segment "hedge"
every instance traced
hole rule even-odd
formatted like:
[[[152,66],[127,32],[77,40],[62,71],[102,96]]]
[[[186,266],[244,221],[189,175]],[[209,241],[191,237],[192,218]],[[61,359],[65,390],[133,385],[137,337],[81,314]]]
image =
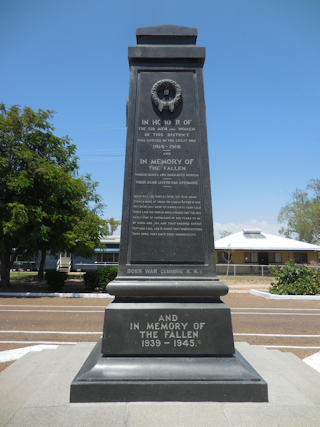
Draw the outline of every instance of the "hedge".
[[[318,272],[314,269],[306,267],[305,265],[301,266],[297,266],[295,263],[291,262],[282,267],[276,267],[271,269],[273,275],[277,282],[272,282],[268,292],[275,294],[290,295],[314,295],[320,292],[320,272]]]
[[[105,290],[105,289],[107,285],[110,281],[114,280],[117,275],[118,271],[118,267],[103,267],[101,268],[96,269],[98,270],[87,271],[85,275],[84,276],[85,285],[86,289],[91,290],[98,288],[101,290]]]
[[[49,288],[49,290],[54,291],[59,291],[63,288],[68,275],[67,274],[66,272],[61,272],[54,270],[47,270],[45,273],[45,279]]]

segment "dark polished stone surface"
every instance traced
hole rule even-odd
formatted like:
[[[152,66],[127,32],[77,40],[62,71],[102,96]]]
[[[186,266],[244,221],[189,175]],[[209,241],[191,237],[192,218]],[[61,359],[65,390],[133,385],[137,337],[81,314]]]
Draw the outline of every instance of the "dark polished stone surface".
[[[169,297],[206,297],[211,298],[226,295],[228,292],[228,287],[222,282],[217,279],[209,281],[209,280],[172,280],[172,278],[168,278],[167,280],[150,280],[143,278],[140,280],[118,279],[108,284],[107,290],[109,294],[124,297],[130,296],[135,297],[140,296],[144,297],[148,296]]]
[[[155,295],[195,295],[198,291],[202,296],[206,291],[208,297],[225,295],[228,288],[216,278],[209,171],[202,70],[206,49],[195,45],[197,32],[194,28],[171,26],[144,27],[137,30],[137,46],[129,48],[130,78],[130,89],[127,112],[127,143],[119,267],[118,278],[108,286],[108,292],[115,295],[150,295],[150,282],[157,282],[151,292]],[[179,38],[179,43],[171,44]],[[133,286],[127,286],[131,280]],[[168,285],[168,281],[177,281]]]
[[[146,356],[157,355],[181,355],[185,356],[194,355],[200,356],[209,355],[232,355],[234,351],[230,310],[224,303],[217,303],[134,303],[113,303],[106,309],[102,350],[103,355],[142,355]]]
[[[137,44],[160,44],[164,45],[173,44],[195,44],[197,37],[197,29],[193,28],[173,25],[160,25],[157,26],[137,28],[136,32]]]
[[[151,401],[219,401],[242,402],[262,402],[268,400],[266,383],[238,352],[229,357],[101,357],[101,339],[72,383],[71,387],[70,402]]]
[[[107,286],[107,291],[117,298],[106,308],[103,336],[72,383],[71,388],[71,402],[138,401],[267,401],[267,384],[234,349],[230,309],[220,301],[220,296],[227,294],[229,288],[216,277],[208,154],[202,69],[205,57],[205,49],[195,45],[198,32],[193,28],[166,25],[137,29],[137,46],[129,48],[130,90],[127,108],[127,139],[119,270],[117,278]]]

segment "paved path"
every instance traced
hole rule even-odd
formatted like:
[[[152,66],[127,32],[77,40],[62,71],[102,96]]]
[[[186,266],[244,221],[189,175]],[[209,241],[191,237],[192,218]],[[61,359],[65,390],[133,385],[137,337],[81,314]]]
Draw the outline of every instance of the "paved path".
[[[72,346],[63,345],[54,350],[47,350],[37,353],[29,353],[0,374],[1,391],[0,396],[0,426],[61,427],[81,426],[92,427],[102,426],[113,427],[255,427],[318,427],[320,423],[320,374],[305,364],[295,356],[289,353],[282,353],[277,350],[268,350],[260,346],[251,346],[245,343],[237,343],[238,349],[268,383],[269,402],[258,403],[204,402],[145,402],[81,403],[69,404],[70,383],[81,366],[93,346],[93,343],[80,343]]]

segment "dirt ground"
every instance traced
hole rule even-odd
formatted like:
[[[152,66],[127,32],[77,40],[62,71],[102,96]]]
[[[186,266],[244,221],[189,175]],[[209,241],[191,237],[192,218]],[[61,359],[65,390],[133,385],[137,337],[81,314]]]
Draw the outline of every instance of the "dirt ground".
[[[251,344],[256,344],[282,351],[289,351],[302,358],[320,351],[320,300],[270,300],[250,294],[250,289],[268,290],[272,277],[228,277],[224,276],[219,278],[229,286],[229,293],[221,299],[231,308],[234,337],[235,341],[245,341]],[[0,298],[0,357],[2,351],[40,344],[59,345],[72,345],[77,342],[84,341],[97,341],[102,334],[105,308],[113,300],[109,298],[17,297],[5,296]],[[15,291],[42,292],[47,289],[46,285],[33,280],[25,281],[13,280],[9,292]],[[80,279],[73,278],[66,283],[64,290],[68,292],[86,292],[84,285]],[[0,363],[0,370],[4,369],[13,362]]]

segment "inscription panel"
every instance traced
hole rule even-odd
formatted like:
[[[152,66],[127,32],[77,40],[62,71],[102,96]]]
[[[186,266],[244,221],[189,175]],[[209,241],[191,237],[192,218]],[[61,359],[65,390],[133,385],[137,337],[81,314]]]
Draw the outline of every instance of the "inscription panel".
[[[196,99],[194,73],[190,72],[177,73],[173,72],[142,72],[138,73],[136,125],[135,129],[134,164],[132,182],[132,198],[130,202],[130,215],[129,232],[130,238],[129,263],[136,264],[185,264],[205,264],[205,253],[203,241],[203,208],[201,200],[201,173],[200,150],[201,138],[200,125],[196,109]],[[173,79],[181,86],[183,100],[173,112],[167,110],[160,113],[152,102],[150,91],[156,81],[162,79]]]
[[[223,354],[233,354],[233,340],[222,340],[219,331],[221,327],[231,330],[230,310],[222,304],[214,309],[208,304],[200,304],[201,307],[185,309],[176,304],[168,310],[165,305],[153,304],[151,310],[144,305],[134,304],[135,308],[120,310],[123,304],[117,304],[117,306],[107,310],[105,320],[106,324],[103,342],[103,354],[156,354],[160,355],[179,354],[187,355],[198,354],[206,355]]]

